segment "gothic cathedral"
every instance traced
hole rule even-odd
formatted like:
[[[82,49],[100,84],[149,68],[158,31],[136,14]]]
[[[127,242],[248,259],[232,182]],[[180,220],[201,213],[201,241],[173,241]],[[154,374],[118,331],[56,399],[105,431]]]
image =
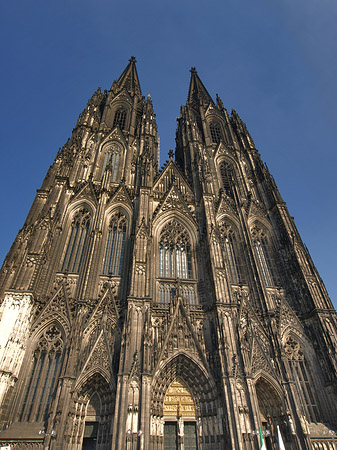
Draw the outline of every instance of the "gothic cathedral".
[[[262,437],[267,450],[279,449],[280,434],[286,449],[336,449],[337,413],[336,369],[337,319],[331,301],[273,179],[263,162],[244,123],[235,111],[229,115],[218,95],[215,103],[192,67],[187,101],[177,120],[176,145],[164,167],[159,169],[157,127],[151,97],[142,95],[134,57],[109,91],[96,91],[80,116],[69,141],[60,149],[2,266],[0,281],[1,308],[0,313],[0,445],[13,449],[104,450],[128,450],[259,449]]]

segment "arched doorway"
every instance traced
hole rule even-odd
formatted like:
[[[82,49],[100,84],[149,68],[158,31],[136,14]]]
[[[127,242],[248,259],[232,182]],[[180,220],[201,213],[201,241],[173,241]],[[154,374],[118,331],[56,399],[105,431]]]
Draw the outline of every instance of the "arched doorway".
[[[259,409],[261,426],[265,436],[265,443],[268,450],[274,449],[277,442],[277,426],[278,424],[284,433],[284,423],[285,413],[282,400],[276,390],[268,381],[261,377],[257,381],[255,385]]]
[[[90,377],[82,388],[84,401],[87,401],[85,414],[85,418],[82,445],[82,450],[107,450],[111,448],[111,431],[110,429],[113,411],[114,400],[114,396],[109,385],[100,373],[96,373]]]
[[[94,450],[96,449],[98,430],[99,419],[99,415],[101,410],[101,402],[99,397],[97,393],[95,392],[90,399],[87,408],[85,420],[84,433],[83,439],[82,450]]]
[[[165,422],[171,422],[171,429],[176,431],[176,446],[171,448],[181,450],[206,448],[210,450],[218,450],[228,448],[225,439],[223,424],[227,418],[218,415],[220,409],[217,403],[219,396],[212,379],[198,362],[188,355],[181,352],[166,363],[156,374],[152,383],[151,418],[151,434],[150,438],[157,450],[171,447],[164,447],[165,432]],[[176,381],[182,384],[182,395],[191,399],[195,408],[188,413],[188,402],[185,407],[185,416],[180,419],[177,415],[177,403],[170,405],[171,413],[176,415],[165,414],[164,407],[168,408],[168,402],[167,396],[170,386],[174,387]],[[184,448],[184,439],[180,439],[181,433],[184,438],[188,435],[196,436],[196,448],[192,437],[192,443],[188,444],[189,438]],[[178,427],[181,423],[185,426],[181,432]],[[180,404],[182,409],[183,403],[181,399]]]
[[[179,449],[190,450],[195,450],[198,448],[197,437],[197,428],[195,408],[195,404],[189,389],[185,382],[182,379],[178,378],[172,382],[167,391],[165,396],[163,412],[164,414],[164,450],[175,450]]]
[[[94,372],[84,383],[80,383],[73,393],[73,404],[68,416],[64,439],[68,444],[66,448],[74,450],[111,450],[111,426],[115,402],[115,394],[110,383],[98,372]]]

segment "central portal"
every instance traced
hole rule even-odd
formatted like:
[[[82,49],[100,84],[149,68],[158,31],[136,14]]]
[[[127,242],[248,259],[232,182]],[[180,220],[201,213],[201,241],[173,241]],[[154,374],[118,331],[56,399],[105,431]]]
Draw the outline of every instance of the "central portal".
[[[164,450],[196,450],[198,446],[195,406],[192,396],[189,389],[184,381],[178,378],[169,385],[169,387],[166,394],[164,404]]]

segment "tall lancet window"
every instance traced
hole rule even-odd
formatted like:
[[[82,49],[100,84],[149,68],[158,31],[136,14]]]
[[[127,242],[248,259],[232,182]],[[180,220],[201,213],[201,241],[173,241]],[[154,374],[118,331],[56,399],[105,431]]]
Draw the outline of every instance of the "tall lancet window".
[[[121,150],[120,146],[116,143],[112,143],[109,147],[105,155],[101,174],[101,179],[103,179],[104,174],[107,167],[108,165],[111,171],[111,180],[112,182],[116,182],[118,178],[119,168],[120,158],[121,154]]]
[[[79,272],[84,253],[85,245],[88,237],[90,224],[90,215],[89,211],[83,208],[76,214],[72,222],[70,235],[68,240],[67,247],[61,271],[67,271],[75,273]]]
[[[46,420],[53,392],[56,386],[61,364],[64,346],[61,331],[56,325],[50,325],[42,334],[39,339],[32,356],[32,364],[29,375],[24,374],[25,382],[23,400],[19,417],[20,422],[40,422]]]
[[[224,191],[229,197],[233,197],[233,177],[234,173],[232,165],[225,161],[223,161],[220,165],[220,170],[223,187]]]
[[[103,269],[103,274],[110,275],[114,275],[121,276],[122,274],[123,263],[125,247],[126,234],[127,230],[127,222],[125,216],[120,213],[116,213],[113,217],[110,223],[109,229],[106,249],[104,262]]]
[[[222,222],[219,227],[221,234],[224,256],[227,266],[231,283],[236,284],[243,282],[242,269],[240,262],[240,257],[236,237],[234,232],[231,227],[228,223]]]
[[[270,256],[270,250],[267,239],[265,235],[262,230],[255,227],[252,231],[253,240],[253,244],[255,251],[257,261],[265,286],[275,286],[275,277],[273,268]]]
[[[192,278],[191,246],[189,236],[184,227],[178,222],[174,220],[170,220],[164,227],[161,233],[159,247],[159,276],[163,278],[174,278],[187,279]]]
[[[300,343],[291,336],[288,337],[284,345],[284,353],[287,358],[293,382],[294,382],[300,399],[300,403],[303,410],[303,413],[310,422],[317,422],[321,421],[319,409],[318,397],[310,374],[313,371],[311,371],[302,349]]]
[[[209,128],[210,126],[210,130],[211,138],[213,143],[219,144],[222,139],[222,134],[221,127],[219,123],[215,121],[214,121],[210,123]]]
[[[121,107],[116,110],[113,123],[113,128],[118,126],[122,131],[125,128],[127,113],[126,109],[122,107]]]

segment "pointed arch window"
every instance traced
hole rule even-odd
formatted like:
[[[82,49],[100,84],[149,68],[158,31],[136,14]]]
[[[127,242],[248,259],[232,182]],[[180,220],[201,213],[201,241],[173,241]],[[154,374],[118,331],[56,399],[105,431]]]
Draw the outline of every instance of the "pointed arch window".
[[[311,372],[300,343],[291,336],[288,336],[284,346],[284,352],[288,360],[291,375],[297,389],[304,415],[312,422],[318,422],[322,420],[320,416],[318,398],[316,391],[315,391],[313,382],[310,374]]]
[[[275,276],[272,263],[270,256],[270,248],[266,237],[263,231],[255,227],[252,231],[253,240],[253,244],[255,252],[258,265],[259,266],[263,281],[266,286],[275,286]]]
[[[20,422],[40,422],[46,420],[49,406],[51,401],[52,395],[56,386],[60,370],[64,346],[61,331],[56,325],[50,325],[41,335],[33,353],[33,361],[29,376],[26,379],[25,390],[19,418]]]
[[[336,351],[337,353],[337,333],[332,323],[329,319],[326,319],[325,323],[326,325],[327,334],[329,338],[330,342],[329,342]]]
[[[163,278],[176,278],[187,279],[192,278],[192,268],[191,247],[189,235],[183,226],[175,220],[172,220],[166,224],[163,229],[160,236],[159,251],[159,276]]]
[[[125,128],[127,113],[126,109],[122,107],[121,107],[116,110],[113,123],[113,128],[117,127],[117,126],[122,130]]]
[[[222,141],[222,133],[220,124],[216,121],[214,121],[210,123],[210,131],[212,142],[218,144]]]
[[[72,222],[71,227],[70,235],[68,240],[67,247],[61,271],[67,271],[75,273],[79,272],[81,264],[83,257],[85,247],[89,232],[90,222],[90,215],[89,211],[83,208],[76,214]]]
[[[226,195],[233,198],[233,177],[234,173],[233,166],[229,163],[225,161],[223,161],[220,165],[220,170],[223,187],[224,191]]]
[[[230,280],[233,284],[238,284],[244,282],[242,271],[242,267],[240,263],[240,259],[236,237],[236,236],[230,225],[224,222],[219,225],[221,235],[224,254],[225,259],[227,266],[229,272]]]
[[[124,256],[126,235],[127,229],[127,221],[124,215],[117,213],[113,217],[110,223],[109,229],[106,249],[104,262],[103,269],[103,274],[108,275],[114,275],[121,276],[122,274]]]
[[[103,164],[101,175],[101,180],[102,180],[106,169],[109,165],[109,167],[111,171],[111,180],[112,182],[116,182],[118,178],[119,169],[119,165],[121,156],[121,148],[117,143],[113,143],[106,152]]]

